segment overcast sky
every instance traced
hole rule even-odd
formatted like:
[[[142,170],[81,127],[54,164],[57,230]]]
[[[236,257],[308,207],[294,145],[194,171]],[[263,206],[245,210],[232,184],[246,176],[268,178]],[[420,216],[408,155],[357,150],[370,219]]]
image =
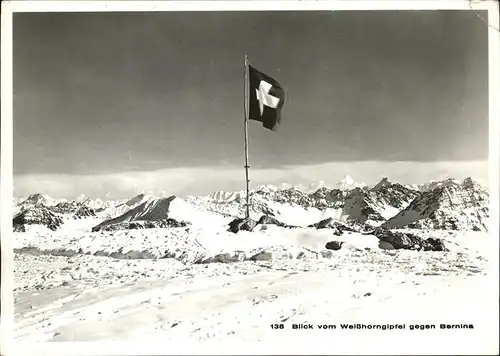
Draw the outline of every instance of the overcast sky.
[[[128,196],[144,191],[164,191],[180,194],[201,194],[220,189],[240,189],[244,187],[243,154],[243,55],[248,54],[251,64],[280,82],[287,93],[282,124],[277,132],[266,130],[257,122],[250,122],[250,156],[252,184],[276,183],[308,184],[321,179],[331,186],[345,174],[370,184],[385,176],[407,183],[419,183],[425,180],[470,175],[485,183],[488,151],[488,49],[487,26],[470,11],[383,11],[309,12],[217,12],[89,13],[39,13],[14,15],[14,167],[16,196],[42,190],[49,195],[70,197],[82,193],[94,196]]]

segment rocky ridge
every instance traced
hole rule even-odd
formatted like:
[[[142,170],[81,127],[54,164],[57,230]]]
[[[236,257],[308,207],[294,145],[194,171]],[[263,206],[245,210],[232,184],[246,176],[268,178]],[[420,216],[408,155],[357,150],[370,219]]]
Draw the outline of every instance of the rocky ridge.
[[[37,205],[24,210],[13,217],[13,225],[14,231],[21,232],[25,232],[25,225],[41,225],[45,226],[49,229],[54,231],[58,229],[63,223],[63,219],[61,217],[54,213],[47,207],[43,205]]]
[[[397,215],[385,222],[382,226],[386,228],[400,228],[404,227],[422,229],[487,231],[488,227],[489,205],[489,199],[487,191],[474,182],[469,177],[462,182],[458,182],[453,180],[448,180],[442,183],[433,189],[425,191],[419,196],[413,200],[409,206],[402,210]]]

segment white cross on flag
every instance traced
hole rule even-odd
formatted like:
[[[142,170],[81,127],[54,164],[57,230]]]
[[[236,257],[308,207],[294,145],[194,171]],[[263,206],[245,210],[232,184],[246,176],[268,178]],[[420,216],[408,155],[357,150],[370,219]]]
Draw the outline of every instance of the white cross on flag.
[[[271,130],[276,130],[281,120],[281,113],[285,98],[285,94],[283,89],[277,81],[261,72],[249,65],[248,67],[249,73],[249,119],[262,122],[264,127]]]

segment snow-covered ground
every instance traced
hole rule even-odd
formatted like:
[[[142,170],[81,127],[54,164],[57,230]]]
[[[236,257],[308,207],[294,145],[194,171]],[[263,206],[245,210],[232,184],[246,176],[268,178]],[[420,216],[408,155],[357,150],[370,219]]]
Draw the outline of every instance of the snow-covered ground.
[[[183,228],[133,230],[91,233],[87,227],[96,221],[79,221],[74,226],[54,232],[43,228],[31,228],[25,233],[15,233],[15,338],[24,347],[40,341],[119,342],[108,346],[109,353],[131,354],[160,352],[177,354],[219,352],[239,354],[264,353],[382,353],[421,354],[425,353],[466,354],[496,354],[498,341],[498,311],[491,308],[498,305],[498,297],[490,287],[495,282],[489,272],[496,252],[491,234],[477,232],[418,231],[426,236],[443,238],[451,252],[424,252],[380,249],[377,237],[355,233],[333,236],[328,229],[289,229],[272,226],[253,232],[228,233],[223,228],[226,218],[219,217],[209,230],[200,223]],[[273,260],[196,264],[190,263],[198,256],[211,256],[223,252],[252,254],[258,251],[270,251]],[[370,325],[405,324],[405,329],[386,330],[342,329],[341,324],[359,324]],[[37,346],[50,354],[68,354],[68,350],[53,342]],[[331,240],[346,241],[340,250],[325,252],[324,243]],[[473,329],[440,329],[440,324],[473,325]],[[199,211],[196,221],[205,221],[214,216]],[[313,330],[293,329],[293,324],[313,325]],[[435,325],[437,329],[412,329],[412,325]],[[336,329],[318,329],[323,324],[334,325]],[[84,352],[85,347],[72,348],[72,353]],[[103,348],[96,348],[92,353],[106,354]],[[283,329],[272,329],[273,324],[283,324]]]

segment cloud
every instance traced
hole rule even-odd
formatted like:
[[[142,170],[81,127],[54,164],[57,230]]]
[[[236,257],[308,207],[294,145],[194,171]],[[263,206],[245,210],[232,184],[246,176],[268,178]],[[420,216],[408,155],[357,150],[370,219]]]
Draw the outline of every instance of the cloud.
[[[142,192],[184,195],[202,195],[219,190],[244,190],[244,170],[239,167],[219,167],[207,167],[166,169],[153,171],[92,175],[40,174],[18,175],[14,177],[15,192],[17,196],[25,196],[35,192],[40,192],[58,198],[72,198],[82,193],[92,197],[126,198]],[[251,187],[261,184],[284,184],[306,186],[323,181],[326,186],[335,187],[347,174],[359,183],[374,184],[383,177],[406,184],[415,184],[452,177],[460,179],[470,176],[483,185],[487,185],[488,173],[488,161],[469,161],[415,162],[405,161],[397,162],[363,161],[361,162],[334,162],[312,165],[291,166],[269,169],[255,169],[250,171]]]

